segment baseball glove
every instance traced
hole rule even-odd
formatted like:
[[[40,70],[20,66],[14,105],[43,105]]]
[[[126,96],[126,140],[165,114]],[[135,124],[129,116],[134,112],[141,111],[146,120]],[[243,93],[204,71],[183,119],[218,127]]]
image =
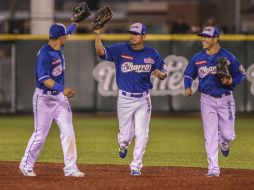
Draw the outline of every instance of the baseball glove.
[[[73,8],[73,14],[71,18],[71,21],[77,23],[78,23],[85,19],[91,15],[91,12],[88,6],[85,2],[81,2],[83,3],[80,3]]]
[[[215,62],[217,63],[216,66],[216,74],[221,82],[221,79],[225,78],[225,77],[229,79],[231,78],[231,75],[229,71],[229,67],[228,60],[226,58],[222,57],[221,57]]]
[[[111,8],[106,6],[107,7],[104,7],[98,10],[95,14],[91,24],[91,28],[92,30],[96,30],[102,28],[105,24],[105,23],[109,21],[113,15]]]

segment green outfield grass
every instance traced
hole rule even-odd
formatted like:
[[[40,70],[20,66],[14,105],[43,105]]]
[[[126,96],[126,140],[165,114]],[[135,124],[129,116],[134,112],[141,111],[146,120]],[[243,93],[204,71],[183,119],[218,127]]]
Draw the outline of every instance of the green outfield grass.
[[[146,153],[144,159],[144,165],[165,166],[180,166],[207,167],[203,136],[203,131],[200,118],[152,118],[150,129],[150,137]],[[86,117],[82,118],[74,115],[74,124],[78,149],[78,163],[91,164],[115,164],[128,165],[132,158],[133,141],[126,159],[120,159],[118,156],[118,146],[117,141],[118,123],[117,118],[94,117],[92,118]],[[9,161],[19,161],[23,154],[27,143],[33,131],[33,117],[32,116],[10,116],[6,117],[0,116],[0,160]],[[254,119],[249,119],[237,118],[236,130],[237,136],[235,141],[231,143],[231,150],[229,158],[225,158],[220,155],[220,166],[226,168],[239,168],[254,169],[254,164],[253,160],[254,156],[254,125],[253,127]],[[63,158],[60,144],[59,131],[55,123],[52,127],[43,149],[39,158],[39,162],[54,162],[63,163]]]

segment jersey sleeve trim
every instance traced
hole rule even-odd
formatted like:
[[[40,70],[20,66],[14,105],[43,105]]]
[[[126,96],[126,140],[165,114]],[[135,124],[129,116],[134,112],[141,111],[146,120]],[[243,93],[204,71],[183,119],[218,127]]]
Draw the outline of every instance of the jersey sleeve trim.
[[[51,77],[49,75],[45,75],[47,76],[44,76],[38,79],[40,81],[45,80]]]
[[[184,77],[188,78],[192,80],[193,80],[193,78],[189,76],[185,75]]]
[[[104,56],[106,60],[108,56],[107,57],[107,52],[105,47],[103,47],[103,48],[105,55]]]

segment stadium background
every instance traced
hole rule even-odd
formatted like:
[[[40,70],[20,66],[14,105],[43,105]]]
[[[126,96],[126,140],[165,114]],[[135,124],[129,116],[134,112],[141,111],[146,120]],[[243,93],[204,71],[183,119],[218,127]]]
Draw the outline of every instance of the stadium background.
[[[93,12],[100,7],[107,5],[113,9],[114,16],[110,23],[105,27],[105,33],[103,37],[105,44],[110,44],[128,40],[128,36],[124,34],[131,22],[144,22],[148,27],[149,34],[147,44],[156,47],[164,59],[171,55],[178,57],[173,61],[175,65],[181,64],[178,58],[183,57],[187,60],[201,49],[199,38],[193,35],[208,23],[217,26],[223,33],[221,38],[222,46],[232,51],[247,70],[252,64],[254,59],[252,53],[254,36],[252,36],[253,30],[253,16],[252,9],[254,5],[254,1],[231,1],[201,0],[184,1],[164,0],[159,1],[147,0],[113,1],[97,0],[95,1],[87,1]],[[68,25],[73,5],[81,1],[67,0],[62,1],[54,0],[39,1],[33,0],[18,1],[14,0],[8,2],[1,0],[0,29],[0,71],[0,113],[15,113],[32,112],[31,100],[34,89],[34,62],[39,47],[47,41],[48,28],[52,22],[61,22]],[[99,83],[95,79],[92,74],[95,67],[100,61],[95,55],[93,37],[89,28],[92,16],[87,20],[81,23],[77,30],[65,47],[65,55],[67,64],[66,75],[66,83],[77,91],[77,96],[71,102],[73,110],[79,112],[111,112],[116,110],[116,96],[103,96],[98,90]],[[153,110],[163,112],[178,112],[199,111],[199,93],[188,99],[183,96],[183,75],[179,74],[183,69],[176,71],[169,71],[168,83],[165,87],[166,93],[152,93]],[[249,79],[239,86],[235,94],[238,112],[253,112],[254,107],[253,103],[252,76],[252,66],[249,70]],[[177,25],[179,30],[173,29],[180,16],[189,29]],[[106,91],[112,91],[113,81]]]
[[[31,112],[32,108],[31,100],[34,89],[34,63],[37,52],[40,46],[45,43],[47,36],[39,36],[35,39],[31,36],[3,35],[0,40],[6,44],[0,46],[5,48],[9,54],[13,59],[8,58],[2,61],[2,73],[1,77],[2,81],[2,97],[1,101],[3,106],[2,111]],[[178,35],[158,35],[148,36],[148,44],[157,48],[163,58],[170,56],[176,56],[176,58],[170,61],[172,66],[168,68],[168,76],[165,87],[161,89],[159,85],[154,86],[155,91],[157,87],[157,94],[152,93],[153,109],[155,111],[173,112],[188,111],[199,111],[199,95],[197,92],[192,98],[187,98],[183,96],[183,71],[189,59],[197,52],[201,49],[199,38],[192,34]],[[74,111],[85,112],[99,112],[104,111],[111,112],[116,110],[116,96],[110,96],[99,93],[98,86],[100,86],[93,75],[96,65],[101,62],[95,54],[94,47],[94,42],[89,34],[72,36],[70,40],[65,46],[66,72],[66,82],[68,86],[72,86],[76,91],[76,97],[70,100]],[[254,47],[253,36],[248,35],[223,35],[221,38],[222,46],[233,52],[247,70],[249,68],[250,76],[254,75],[251,68],[254,58],[252,51]],[[253,94],[251,94],[251,87],[252,81],[247,80],[239,86],[235,92],[235,97],[237,105],[238,112],[252,112],[254,108]],[[117,35],[105,34],[104,37],[105,44],[110,44],[127,40],[129,38],[125,35]],[[109,92],[114,91],[112,78],[109,85],[103,87],[105,91]],[[185,66],[181,61],[180,57],[185,57]],[[110,77],[110,73],[105,73],[103,80],[107,77]],[[106,68],[96,72],[109,72]],[[163,90],[169,93],[162,93]],[[174,82],[171,81],[178,77]],[[11,110],[11,105],[14,106]]]
[[[39,47],[47,41],[48,28],[52,22],[61,22],[68,26],[73,5],[81,1],[67,0],[34,0],[10,1],[0,0],[0,120],[0,189],[15,189],[14,184],[19,184],[19,189],[41,189],[46,184],[51,184],[51,189],[106,189],[120,189],[118,184],[129,183],[123,187],[129,189],[252,189],[254,184],[253,177],[254,140],[253,115],[254,108],[252,84],[253,73],[252,65],[254,61],[253,49],[254,43],[254,17],[253,0],[227,0],[223,1],[215,0],[116,0],[95,0],[87,1],[93,11],[105,5],[111,6],[114,12],[114,17],[107,26],[103,38],[105,44],[109,44],[128,40],[128,36],[124,33],[132,22],[140,21],[147,25],[149,32],[147,44],[157,47],[163,58],[170,56],[175,56],[176,60],[173,65],[180,65],[183,57],[187,60],[195,53],[201,49],[199,39],[194,33],[201,29],[211,18],[215,19],[214,25],[220,28],[223,32],[221,39],[222,46],[232,51],[248,71],[249,80],[244,81],[234,92],[237,105],[237,121],[236,126],[237,138],[232,144],[231,154],[229,158],[219,157],[222,170],[221,178],[214,180],[209,180],[204,177],[207,165],[205,155],[202,126],[199,110],[199,93],[188,99],[182,95],[182,82],[181,67],[178,71],[175,86],[166,85],[166,95],[161,91],[152,97],[153,109],[150,132],[150,139],[144,161],[144,177],[137,179],[130,178],[128,169],[128,165],[131,159],[131,154],[124,160],[120,160],[117,155],[117,137],[116,96],[102,96],[98,90],[98,83],[94,77],[94,69],[101,61],[95,56],[93,36],[88,28],[91,17],[80,25],[78,30],[70,39],[65,48],[65,56],[67,64],[66,77],[66,83],[75,89],[77,94],[71,101],[71,105],[74,112],[74,124],[78,149],[78,161],[80,168],[86,172],[86,179],[74,181],[62,178],[62,153],[59,141],[59,132],[54,123],[35,169],[39,177],[34,180],[26,179],[21,176],[18,170],[18,164],[33,129],[32,98],[34,87],[34,62]],[[173,23],[181,15],[190,27],[188,31],[178,34],[171,31]],[[43,1],[51,11],[52,16],[39,17],[34,16],[33,8],[38,11],[43,9]],[[173,80],[175,71],[171,71],[168,81]],[[110,83],[110,89],[114,89],[113,83]],[[113,169],[107,169],[112,166],[107,164],[113,164]],[[37,7],[30,6],[37,3]],[[61,163],[53,166],[52,163]]]

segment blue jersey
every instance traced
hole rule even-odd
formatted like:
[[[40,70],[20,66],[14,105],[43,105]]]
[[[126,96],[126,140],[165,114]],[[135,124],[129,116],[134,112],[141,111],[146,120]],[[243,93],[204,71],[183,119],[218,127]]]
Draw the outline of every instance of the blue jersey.
[[[200,51],[200,52],[193,56],[186,68],[184,72],[184,81],[185,89],[190,88],[194,79],[198,76],[199,82],[198,91],[203,93],[212,95],[219,96],[223,94],[228,93],[234,89],[236,85],[240,83],[245,77],[245,70],[238,60],[235,58],[236,57],[224,48],[220,48],[219,52],[213,55],[208,55],[205,50]],[[218,78],[216,74],[216,62],[219,57],[223,57],[227,59],[229,64],[229,70],[232,77],[232,85],[228,86],[222,85]]]
[[[150,77],[152,72],[156,69],[166,72],[163,67],[164,66],[164,62],[158,53],[154,48],[148,46],[144,46],[143,50],[134,50],[129,43],[120,43],[114,45],[105,47],[105,55],[101,57],[106,60],[111,61],[115,63],[116,73],[116,82],[119,89],[125,91],[133,93],[140,93],[148,91],[153,88]]]
[[[48,79],[51,79],[60,84],[64,86],[64,76],[65,64],[65,60],[63,52],[63,46],[58,50],[54,50],[50,45],[46,44],[45,45],[41,47],[37,55],[36,62],[36,87],[47,91],[51,90],[44,85],[43,82]],[[67,29],[68,33],[73,33],[73,32],[76,28],[76,24],[71,24]]]
[[[64,56],[62,51],[62,47],[60,50],[54,50],[50,45],[46,44],[39,50],[36,61],[36,86],[41,89],[46,90],[51,90],[44,85],[43,82],[48,79],[51,79],[58,83],[62,85],[64,85],[64,77],[65,61]]]

